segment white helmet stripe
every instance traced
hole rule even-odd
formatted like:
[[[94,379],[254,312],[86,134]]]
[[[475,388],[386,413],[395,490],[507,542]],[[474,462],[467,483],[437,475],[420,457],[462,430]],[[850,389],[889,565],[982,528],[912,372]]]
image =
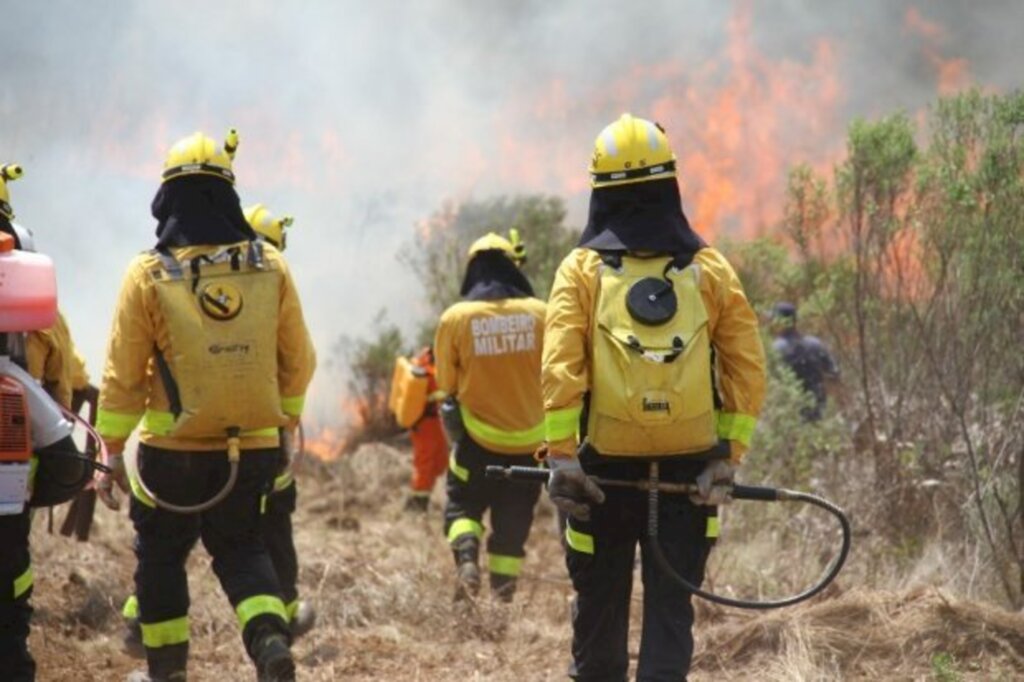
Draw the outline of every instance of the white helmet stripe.
[[[604,143],[606,153],[610,156],[616,156],[618,152],[617,146],[614,135],[610,127],[604,130],[601,137]]]
[[[649,148],[653,151],[657,150],[659,146],[658,133],[656,126],[652,123],[645,120],[644,122],[647,132]]]

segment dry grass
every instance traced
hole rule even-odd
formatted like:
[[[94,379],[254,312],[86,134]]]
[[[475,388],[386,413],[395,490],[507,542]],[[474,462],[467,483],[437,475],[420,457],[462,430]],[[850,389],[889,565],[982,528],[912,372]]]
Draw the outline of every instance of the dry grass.
[[[320,609],[319,627],[295,645],[302,680],[478,680],[520,682],[564,679],[569,647],[569,587],[550,509],[542,502],[530,542],[522,586],[514,604],[508,607],[483,598],[471,607],[452,604],[452,562],[441,532],[442,489],[436,490],[430,514],[424,519],[400,511],[409,471],[407,451],[374,444],[332,465],[310,466],[300,480],[300,507],[295,519],[301,564],[301,591]],[[942,680],[1012,680],[1024,676],[1024,617],[979,603],[961,601],[932,586],[904,589],[910,574],[934,584],[942,557],[928,552],[921,566],[872,582],[861,540],[838,588],[812,604],[774,613],[756,614],[699,605],[694,680],[823,680],[846,679]],[[118,680],[139,664],[121,653],[119,605],[130,587],[133,563],[127,519],[99,511],[93,541],[85,545],[45,534],[45,523],[38,523],[33,536],[37,581],[37,616],[32,641],[43,681]],[[798,563],[774,550],[779,546],[820,546],[821,520],[804,513],[795,519],[737,505],[712,567],[712,582],[721,591],[770,594],[793,588],[815,573],[826,551]],[[232,613],[217,584],[204,551],[197,549],[190,562],[193,635],[191,675],[196,680],[252,679]],[[846,588],[852,584],[899,586],[899,592]],[[635,608],[631,651],[636,658],[639,608]]]

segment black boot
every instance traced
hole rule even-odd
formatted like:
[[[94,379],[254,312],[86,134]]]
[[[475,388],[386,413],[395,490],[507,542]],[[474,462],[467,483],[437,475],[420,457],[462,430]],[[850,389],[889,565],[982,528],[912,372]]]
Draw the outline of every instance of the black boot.
[[[452,545],[453,555],[457,569],[457,585],[454,597],[455,601],[461,601],[467,598],[475,597],[479,591],[481,580],[478,564],[480,542],[475,536],[467,534],[457,539]]]
[[[148,670],[148,674],[140,671],[129,676],[129,682],[187,682],[187,664],[189,649],[189,643],[185,643],[155,648],[145,648]]]
[[[511,603],[517,587],[517,577],[505,575],[492,572],[490,574],[490,585],[492,593],[496,599],[504,603]]]
[[[278,633],[272,633],[261,636],[254,642],[251,653],[256,667],[259,682],[295,682],[295,665],[291,654],[288,640],[286,636]]]

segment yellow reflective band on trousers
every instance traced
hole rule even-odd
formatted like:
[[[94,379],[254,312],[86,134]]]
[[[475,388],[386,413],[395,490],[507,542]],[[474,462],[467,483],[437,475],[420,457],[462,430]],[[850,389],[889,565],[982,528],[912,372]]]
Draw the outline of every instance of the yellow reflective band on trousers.
[[[463,535],[471,534],[478,538],[482,537],[483,533],[483,528],[481,524],[473,519],[465,518],[461,518],[454,521],[450,527],[447,536],[448,541],[452,542]]]
[[[449,459],[449,468],[454,475],[461,481],[465,483],[468,482],[470,474],[468,470],[457,463],[455,448],[451,452]]]
[[[130,486],[133,496],[137,499],[144,505],[155,509],[156,507],[155,501],[151,497],[145,493],[136,477],[132,476],[128,476]]]
[[[578,552],[588,554],[594,554],[594,541],[593,536],[576,531],[566,524],[566,540],[570,548]]]
[[[285,606],[287,617],[288,623],[294,620],[296,616],[298,609],[299,605],[299,601],[297,599],[292,601]]]
[[[273,488],[273,492],[279,492],[286,489],[294,483],[294,473],[289,469],[289,470],[276,477],[274,481]]]
[[[518,557],[490,554],[488,558],[489,570],[492,573],[505,576],[516,577],[520,574],[523,561],[523,557]]]
[[[138,601],[136,595],[132,594],[127,598],[122,608],[122,617],[126,619],[137,619],[139,615]]]
[[[175,619],[153,624],[141,623],[142,639],[145,647],[152,649],[185,643],[189,641],[190,629],[188,615]]]
[[[155,435],[164,437],[170,436],[175,424],[175,416],[170,412],[155,410],[147,410],[143,419],[143,426],[146,431]],[[268,428],[243,431],[241,437],[274,437],[278,435],[278,431],[277,427],[268,427]]]
[[[305,396],[286,397],[281,397],[281,410],[287,415],[295,417],[301,416],[304,408]]]
[[[14,579],[13,584],[13,599],[17,599],[24,595],[34,585],[34,577],[32,568],[30,565],[23,573]]]
[[[544,440],[545,434],[545,428],[544,421],[526,430],[513,431],[501,429],[487,424],[476,417],[464,406],[460,405],[460,409],[466,429],[472,435],[484,441],[511,448],[520,447],[526,448],[536,445]]]
[[[736,413],[727,413],[723,412],[718,414],[717,432],[719,438],[726,440],[732,440],[737,441],[748,447],[749,446],[756,427],[757,420],[753,417],[747,415]]]
[[[559,441],[576,438],[579,430],[579,422],[582,411],[582,406],[548,411],[545,415],[545,427],[546,439],[549,443]]]
[[[718,538],[720,533],[720,522],[718,516],[707,516],[706,531],[706,538]]]
[[[247,624],[254,618],[261,615],[275,615],[287,623],[289,619],[285,606],[280,598],[270,595],[257,595],[244,600],[236,606],[236,612],[240,628],[244,630]]]
[[[144,415],[140,414],[130,414],[120,413],[99,409],[97,413],[96,430],[101,437],[108,438],[125,438],[129,437]]]

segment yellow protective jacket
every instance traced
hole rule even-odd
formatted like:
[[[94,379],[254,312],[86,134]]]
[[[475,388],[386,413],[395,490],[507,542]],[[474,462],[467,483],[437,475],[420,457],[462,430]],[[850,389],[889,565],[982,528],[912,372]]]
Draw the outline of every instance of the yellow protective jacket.
[[[74,345],[69,328],[63,314],[59,313],[55,324],[48,329],[29,333],[26,340],[26,351],[27,371],[41,383],[54,400],[67,409],[71,406],[72,391],[78,387],[76,383],[80,358]]]
[[[543,344],[545,304],[534,298],[510,298],[490,301],[464,301],[451,306],[443,314],[437,331],[434,348],[438,389],[458,399],[466,429],[477,443],[489,450],[505,454],[521,454],[533,452],[544,439],[544,416],[540,382],[540,363]]]
[[[590,249],[575,249],[563,260],[556,274],[548,305],[542,368],[546,437],[551,451],[564,455],[574,455],[577,445],[577,436],[584,395],[591,389],[593,317],[598,291],[600,255]],[[717,386],[722,405],[717,420],[718,437],[731,441],[732,460],[739,462],[749,445],[763,401],[766,386],[765,359],[756,316],[745,296],[739,279],[726,259],[713,248],[705,248],[696,254],[693,261],[699,268],[700,293],[707,311],[710,340],[715,353]]]
[[[125,442],[141,421],[140,441],[156,447],[186,451],[225,450],[225,438],[184,438],[167,435],[174,418],[155,358],[155,348],[166,358],[174,357],[169,330],[159,303],[152,272],[162,266],[155,252],[144,252],[132,260],[124,278],[114,316],[103,377],[96,428],[112,452],[122,453]],[[315,352],[304,320],[298,295],[286,263],[278,251],[270,245],[263,245],[263,255],[267,266],[281,272],[277,334],[277,383],[282,412],[297,423],[303,409],[305,393],[315,368]],[[217,246],[205,245],[172,248],[172,255],[183,264],[200,256],[213,256],[233,247],[247,249],[248,241],[232,245]],[[263,429],[242,433],[241,448],[246,449],[277,447],[279,440],[276,424]],[[203,378],[174,377],[179,382]]]

